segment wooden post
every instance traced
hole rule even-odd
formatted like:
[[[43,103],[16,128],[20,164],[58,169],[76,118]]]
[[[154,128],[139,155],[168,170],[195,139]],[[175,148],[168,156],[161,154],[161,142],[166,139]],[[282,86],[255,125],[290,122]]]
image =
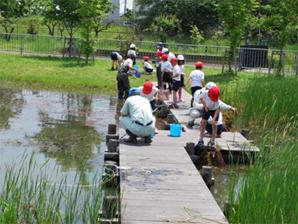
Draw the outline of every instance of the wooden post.
[[[108,127],[108,134],[116,134],[116,125],[114,124],[109,124]]]
[[[210,166],[202,166],[201,174],[203,179],[208,187],[209,189],[213,184],[214,186],[214,178],[212,172],[212,167]]]
[[[118,151],[119,141],[115,139],[110,139],[107,143],[107,148],[108,152],[116,152]]]
[[[106,137],[106,141],[108,144],[109,140],[113,139],[118,140],[119,139],[119,135],[117,134],[107,134]]]
[[[185,148],[185,149],[189,155],[194,155],[195,153],[195,144],[192,142],[187,142]]]
[[[105,152],[104,157],[104,161],[114,161],[118,163],[119,161],[119,153],[115,152]]]

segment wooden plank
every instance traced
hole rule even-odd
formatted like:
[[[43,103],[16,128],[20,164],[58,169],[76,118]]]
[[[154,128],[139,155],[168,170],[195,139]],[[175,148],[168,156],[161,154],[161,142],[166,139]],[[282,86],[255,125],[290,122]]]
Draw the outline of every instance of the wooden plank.
[[[121,203],[121,223],[177,223],[181,222],[196,223],[211,223],[215,221],[218,223],[227,223],[225,218],[198,172],[194,166],[184,148],[185,143],[189,140],[194,132],[189,132],[184,134],[179,138],[172,138],[168,136],[169,131],[161,131],[155,137],[153,143],[149,146],[141,146],[120,144],[120,173],[122,198]],[[190,214],[192,210],[194,214]]]

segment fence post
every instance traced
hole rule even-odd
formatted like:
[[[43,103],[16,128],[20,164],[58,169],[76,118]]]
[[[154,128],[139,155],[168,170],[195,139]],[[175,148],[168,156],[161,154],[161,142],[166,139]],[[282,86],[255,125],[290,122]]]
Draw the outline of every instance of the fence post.
[[[20,52],[21,56],[23,56],[24,46],[24,41],[23,40],[24,36],[23,35],[19,36],[21,37],[21,41]]]
[[[234,65],[235,75],[237,75],[237,57],[236,56],[237,48],[235,48],[234,51]]]
[[[268,73],[268,75],[271,75],[271,71],[273,66],[273,60],[274,50],[271,51],[271,56],[269,64]]]

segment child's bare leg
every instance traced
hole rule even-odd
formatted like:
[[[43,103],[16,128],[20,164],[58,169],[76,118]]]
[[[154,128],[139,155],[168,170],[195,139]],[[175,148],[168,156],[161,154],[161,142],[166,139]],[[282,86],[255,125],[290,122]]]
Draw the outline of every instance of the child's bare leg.
[[[198,140],[202,141],[203,139],[206,127],[207,121],[203,119],[201,119],[200,126],[200,139]]]
[[[214,123],[216,124],[212,124],[212,134],[211,141],[214,142],[217,134],[217,122]]]

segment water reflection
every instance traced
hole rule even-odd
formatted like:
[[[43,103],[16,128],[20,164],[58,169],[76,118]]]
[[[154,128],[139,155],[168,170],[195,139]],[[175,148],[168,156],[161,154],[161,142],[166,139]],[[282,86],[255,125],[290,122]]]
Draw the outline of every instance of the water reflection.
[[[3,129],[9,129],[10,127],[9,123],[9,119],[14,117],[21,113],[22,107],[22,106],[24,102],[21,91],[7,89],[5,88],[0,88],[0,130]]]
[[[106,133],[107,127],[109,123],[115,123],[115,116],[116,106],[115,98],[103,96],[82,95],[66,93],[56,93],[45,91],[14,91],[4,90],[0,88],[1,97],[0,99],[1,111],[8,111],[9,113],[0,113],[0,144],[0,170],[4,168],[4,164],[10,164],[18,158],[26,151],[27,153],[38,152],[37,159],[41,164],[48,159],[51,168],[58,167],[61,172],[73,177],[79,175],[80,183],[87,184],[88,178],[103,164],[103,152],[106,146],[102,141],[103,137]],[[0,176],[4,174],[0,171]]]

